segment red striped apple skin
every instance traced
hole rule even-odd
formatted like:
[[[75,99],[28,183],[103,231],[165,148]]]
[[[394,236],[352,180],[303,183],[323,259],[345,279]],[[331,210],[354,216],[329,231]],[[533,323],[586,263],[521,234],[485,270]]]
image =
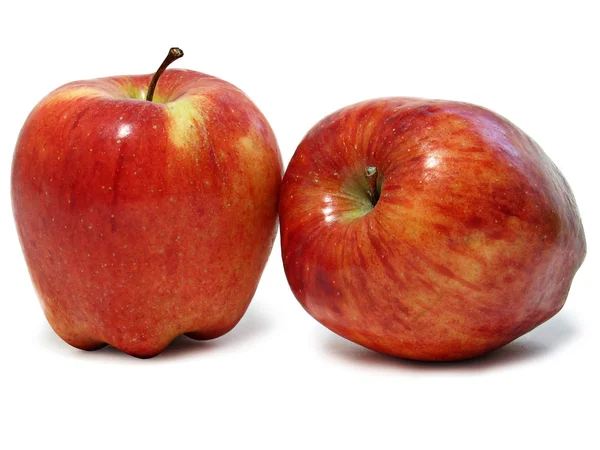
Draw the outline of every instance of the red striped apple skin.
[[[297,149],[285,173],[280,198],[281,247],[286,276],[296,298],[309,314],[335,333],[372,350],[404,358],[428,361],[462,360],[481,355],[505,345],[554,316],[564,304],[574,276],[586,256],[585,236],[575,200],[566,180],[540,147],[517,127],[491,111],[465,103],[406,98],[388,98],[364,102],[336,111],[312,128]],[[365,167],[376,167],[381,196],[374,207],[369,199]]]
[[[59,336],[75,347],[91,350],[109,344],[139,358],[158,355],[176,336],[185,333],[197,339],[211,339],[232,330],[248,307],[272,247],[277,225],[277,201],[282,173],[281,157],[273,132],[263,115],[239,89],[219,79],[189,70],[168,70],[160,77],[153,102],[143,100],[152,75],[97,79],[68,84],[51,93],[35,107],[22,129],[16,147],[12,170],[12,202],[18,233],[29,271],[48,321]]]

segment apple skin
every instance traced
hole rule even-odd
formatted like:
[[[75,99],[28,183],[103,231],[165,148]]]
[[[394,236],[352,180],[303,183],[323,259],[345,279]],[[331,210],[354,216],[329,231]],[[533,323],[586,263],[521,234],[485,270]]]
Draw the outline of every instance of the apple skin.
[[[573,194],[562,174],[536,143],[514,125],[487,109],[465,103],[409,98],[387,98],[363,102],[335,112],[318,123],[300,143],[284,175],[279,205],[282,253],[286,276],[296,299],[317,321],[341,336],[370,349],[403,358],[427,361],[463,360],[481,355],[507,344],[555,315],[564,304],[574,275],[586,256],[586,246],[583,228]],[[377,167],[380,198],[375,206],[369,201],[365,167]]]
[[[94,350],[109,344],[136,357],[151,357],[161,352],[175,337],[184,333],[195,339],[211,339],[227,333],[238,323],[250,303],[269,255],[277,230],[277,202],[282,174],[281,158],[275,136],[261,112],[237,87],[217,78],[189,70],[168,70],[161,76],[152,102],[143,100],[152,75],[115,77],[70,83],[52,92],[35,107],[24,124],[17,142],[12,169],[12,205],[18,233],[29,271],[49,324],[62,339],[79,349]]]

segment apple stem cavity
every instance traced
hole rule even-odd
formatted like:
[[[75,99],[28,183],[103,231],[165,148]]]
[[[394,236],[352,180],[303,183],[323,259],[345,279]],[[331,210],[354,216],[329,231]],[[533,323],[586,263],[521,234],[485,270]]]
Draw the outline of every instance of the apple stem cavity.
[[[153,101],[154,92],[159,78],[169,65],[174,61],[185,55],[182,50],[176,47],[170,49],[168,54],[164,60],[161,65],[155,73],[150,83],[146,97],[146,101]]]
[[[365,177],[367,181],[369,198],[373,206],[375,206],[379,200],[380,194],[377,184],[378,175],[377,168],[373,166],[367,166],[365,169]]]

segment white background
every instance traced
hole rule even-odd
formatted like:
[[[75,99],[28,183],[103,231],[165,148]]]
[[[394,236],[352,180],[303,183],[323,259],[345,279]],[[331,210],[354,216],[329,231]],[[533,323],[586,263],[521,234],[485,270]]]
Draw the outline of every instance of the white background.
[[[239,4],[217,1],[139,3],[103,1],[99,2],[4,2],[1,8],[0,215],[2,299],[0,303],[0,448],[123,449],[311,448],[411,449],[420,448],[600,448],[598,433],[599,272],[599,121],[598,15],[592,2],[376,2],[247,2]],[[255,297],[245,317],[229,335],[205,344],[181,338],[155,359],[138,360],[110,348],[90,353],[75,350],[56,337],[45,321],[28,276],[13,223],[9,195],[10,164],[18,131],[31,108],[49,91],[68,81],[104,76],[153,72],[171,46],[180,46],[187,55],[173,65],[217,75],[239,86],[257,103],[275,130],[286,165],[307,129],[325,115],[347,104],[374,97],[400,95],[460,100],[481,104],[505,116],[529,133],[554,160],[571,184],[581,210],[588,241],[588,257],[575,279],[567,304],[560,314],[526,336],[487,357],[464,363],[426,364],[398,360],[365,350],[330,333],[305,313],[293,297],[284,277],[278,239]]]

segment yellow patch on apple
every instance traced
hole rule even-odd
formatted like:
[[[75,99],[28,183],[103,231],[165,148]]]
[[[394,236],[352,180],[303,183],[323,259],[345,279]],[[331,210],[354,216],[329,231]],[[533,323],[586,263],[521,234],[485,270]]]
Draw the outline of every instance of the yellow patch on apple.
[[[197,105],[197,97],[193,98],[183,98],[167,104],[166,108],[170,124],[168,130],[170,139],[173,144],[180,148],[198,145],[199,129],[205,129],[205,120]]]

